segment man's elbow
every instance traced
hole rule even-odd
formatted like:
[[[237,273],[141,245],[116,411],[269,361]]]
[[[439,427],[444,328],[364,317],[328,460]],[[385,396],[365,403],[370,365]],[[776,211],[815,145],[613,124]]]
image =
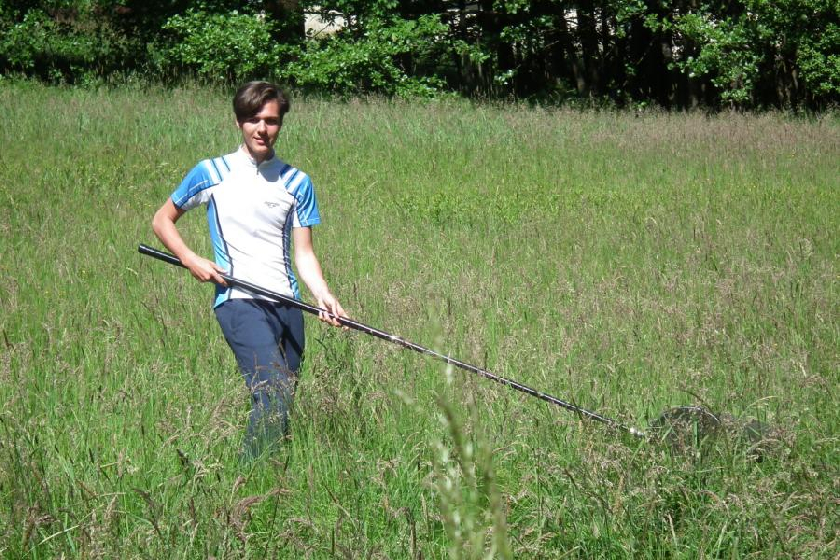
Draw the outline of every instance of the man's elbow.
[[[160,222],[162,218],[161,214],[163,209],[159,209],[153,216],[151,223],[152,229],[155,234],[159,236],[160,229],[161,227]]]
[[[156,211],[152,219],[152,229],[156,236],[160,238],[168,223],[174,223],[173,221],[166,211],[165,205]]]

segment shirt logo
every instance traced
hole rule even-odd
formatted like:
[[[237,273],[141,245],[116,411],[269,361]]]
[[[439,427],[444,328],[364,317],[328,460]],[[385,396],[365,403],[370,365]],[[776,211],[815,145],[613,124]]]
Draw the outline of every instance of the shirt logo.
[[[274,208],[279,206],[279,204],[274,202],[267,201],[266,200],[265,205],[270,208]]]

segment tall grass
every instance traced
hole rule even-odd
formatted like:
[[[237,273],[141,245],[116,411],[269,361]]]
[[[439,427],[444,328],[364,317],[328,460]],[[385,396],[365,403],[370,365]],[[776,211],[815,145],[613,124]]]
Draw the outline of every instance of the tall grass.
[[[150,216],[197,160],[233,150],[238,142],[226,92],[201,90],[83,90],[3,83],[0,87],[0,304],[0,556],[11,558],[128,558],[353,557],[393,558],[836,557],[838,553],[838,296],[840,128],[836,119],[804,120],[782,116],[601,113],[445,103],[296,101],[279,140],[280,156],[313,176],[324,220],[314,237],[331,286],[354,317],[642,428],[669,406],[690,403],[776,425],[773,447],[758,460],[727,437],[698,453],[678,453],[658,444],[634,441],[557,409],[369,338],[307,322],[308,350],[296,401],[292,440],[275,454],[244,466],[237,458],[248,410],[245,390],[210,310],[211,289],[181,272],[136,254],[137,243],[151,241]],[[181,220],[183,234],[195,248],[209,255],[205,218],[198,211]]]

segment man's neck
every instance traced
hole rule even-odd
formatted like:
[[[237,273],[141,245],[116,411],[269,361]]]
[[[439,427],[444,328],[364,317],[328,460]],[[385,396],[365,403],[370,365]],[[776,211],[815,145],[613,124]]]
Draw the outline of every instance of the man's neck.
[[[245,155],[257,166],[273,158],[276,153],[272,150],[266,154],[262,154],[258,155],[254,154],[248,149],[247,145],[243,143],[240,147],[240,151]]]

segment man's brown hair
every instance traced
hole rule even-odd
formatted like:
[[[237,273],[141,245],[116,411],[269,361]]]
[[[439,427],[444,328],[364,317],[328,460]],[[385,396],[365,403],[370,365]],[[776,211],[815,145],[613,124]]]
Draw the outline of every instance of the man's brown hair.
[[[280,119],[282,123],[283,116],[290,110],[290,103],[287,95],[276,85],[271,83],[260,81],[254,81],[242,85],[237,91],[233,100],[233,106],[237,121],[241,123],[257,114],[268,101],[275,100],[278,102]]]

